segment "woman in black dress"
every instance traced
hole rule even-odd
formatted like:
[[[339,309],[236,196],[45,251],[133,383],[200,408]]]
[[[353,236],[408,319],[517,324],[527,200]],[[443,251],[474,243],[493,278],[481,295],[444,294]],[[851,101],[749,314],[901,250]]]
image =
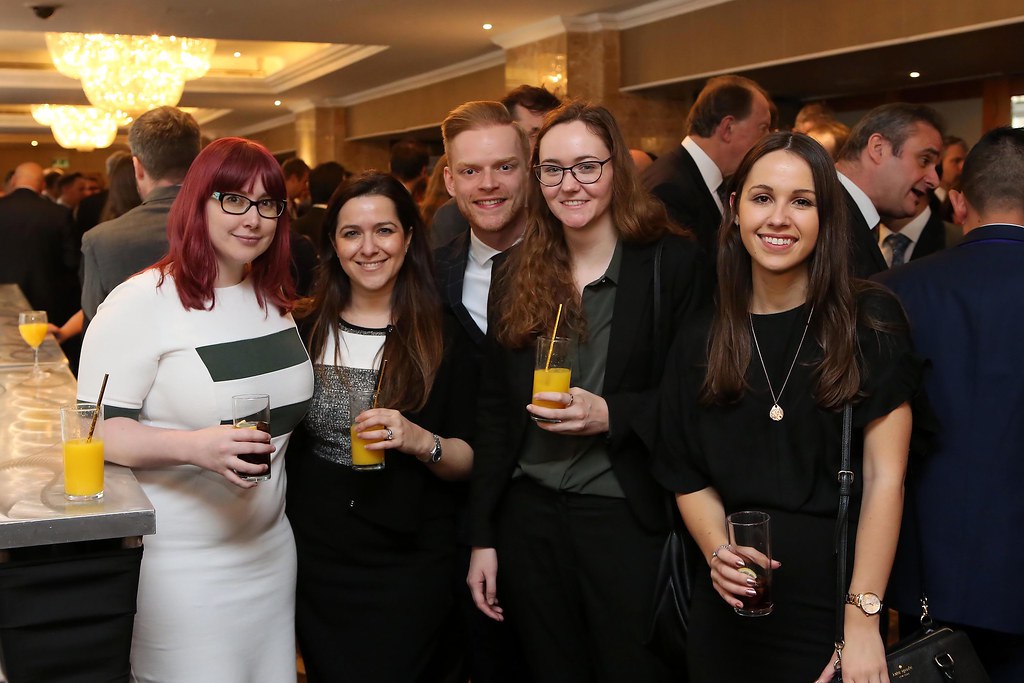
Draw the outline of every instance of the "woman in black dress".
[[[840,187],[827,152],[811,139],[799,134],[775,133],[758,143],[740,164],[719,238],[719,292],[711,319],[680,336],[666,372],[662,406],[662,445],[654,468],[658,480],[676,494],[678,507],[711,572],[697,575],[688,639],[691,681],[776,681],[787,683],[831,680],[833,675],[836,591],[834,544],[843,405],[854,405],[853,468],[856,473],[850,525],[851,558],[847,591],[862,601],[844,606],[845,642],[842,659],[844,681],[858,683],[888,681],[877,612],[868,593],[883,598],[898,538],[912,419],[909,402],[919,387],[922,363],[912,352],[901,307],[887,291],[849,277],[849,245]],[[739,616],[732,611],[753,588],[740,570],[743,561],[728,544],[726,515],[749,508],[770,513],[774,559],[774,613],[756,618]]]
[[[409,193],[393,177],[370,172],[339,189],[329,203],[320,242],[321,268],[312,307],[300,323],[313,363],[315,386],[309,411],[298,432],[297,449],[289,453],[287,513],[295,533],[298,560],[296,627],[309,681],[431,682],[439,677],[430,668],[445,633],[444,625],[453,597],[451,580],[456,562],[455,513],[458,496],[453,480],[466,479],[471,468],[473,411],[469,397],[475,396],[476,364],[458,323],[445,319],[433,279],[431,258],[422,221]],[[349,426],[351,418],[371,451],[386,453],[383,471],[353,471]],[[378,407],[353,416],[352,391],[373,390],[379,383]],[[388,362],[381,380],[381,363]]]

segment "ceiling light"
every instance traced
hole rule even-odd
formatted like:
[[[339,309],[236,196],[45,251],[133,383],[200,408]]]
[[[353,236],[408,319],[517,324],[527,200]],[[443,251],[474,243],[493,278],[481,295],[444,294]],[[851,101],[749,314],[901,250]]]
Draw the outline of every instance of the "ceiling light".
[[[908,74],[910,78],[919,78],[921,74],[917,71],[912,71]]]
[[[236,50],[233,54],[234,57],[236,58],[240,58],[241,56],[241,52],[237,51]]]
[[[42,104],[31,106],[32,117],[42,125],[50,126],[55,139],[62,147],[84,151],[108,147],[114,142],[119,125],[126,125],[131,121],[130,117],[124,118],[92,107]]]
[[[185,81],[202,77],[208,70],[216,44],[215,40],[184,38],[175,36],[65,33],[46,33],[46,41],[55,66],[60,73],[81,80],[85,95],[95,107],[111,112],[119,110],[135,115],[160,106],[174,106],[180,101]]]
[[[39,144],[40,143],[36,140],[32,140],[30,144],[32,145],[30,146],[37,147]]]
[[[489,23],[484,23],[481,27],[485,30],[491,30],[493,27],[493,25]]]
[[[282,102],[281,100],[275,100],[274,102],[274,106],[281,106]]]

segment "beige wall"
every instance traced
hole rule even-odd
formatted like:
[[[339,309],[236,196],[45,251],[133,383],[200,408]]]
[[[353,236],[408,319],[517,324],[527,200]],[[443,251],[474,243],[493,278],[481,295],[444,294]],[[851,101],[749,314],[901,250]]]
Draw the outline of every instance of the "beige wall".
[[[505,91],[505,69],[504,64],[437,83],[353,105],[347,109],[347,138],[361,138],[399,133],[440,124],[451,109],[465,101],[487,99],[500,99]]]
[[[259,142],[269,149],[272,153],[277,154],[282,152],[291,151],[296,149],[296,124],[293,122],[248,135],[249,138]]]
[[[718,5],[622,31],[622,83],[625,87],[690,78],[778,60],[790,60],[807,55],[956,29],[966,26],[1020,17],[1023,9],[1020,0],[989,0],[969,2],[958,0],[788,0],[782,2],[766,2],[762,0],[735,0],[724,5]]]
[[[0,179],[19,164],[25,162],[36,162],[45,168],[53,164],[55,159],[67,159],[69,163],[67,171],[92,172],[105,173],[105,161],[112,152],[120,150],[128,151],[127,144],[115,144],[108,148],[86,152],[65,149],[55,144],[41,144],[36,148],[24,143],[12,143],[10,144],[0,144]]]

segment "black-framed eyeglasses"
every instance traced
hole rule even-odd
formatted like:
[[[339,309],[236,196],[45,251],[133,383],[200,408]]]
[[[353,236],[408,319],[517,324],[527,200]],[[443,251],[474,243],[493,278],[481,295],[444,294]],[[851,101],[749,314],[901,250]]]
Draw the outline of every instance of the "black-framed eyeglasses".
[[[234,215],[244,215],[254,204],[260,216],[267,219],[279,218],[286,210],[286,201],[269,198],[262,198],[255,201],[237,193],[213,192],[211,196],[219,201],[223,212]]]
[[[601,178],[604,165],[612,161],[612,156],[602,161],[583,161],[568,167],[562,167],[550,164],[540,164],[533,167],[534,173],[541,184],[550,187],[558,186],[562,181],[566,171],[570,172],[577,181],[582,184],[593,184]]]

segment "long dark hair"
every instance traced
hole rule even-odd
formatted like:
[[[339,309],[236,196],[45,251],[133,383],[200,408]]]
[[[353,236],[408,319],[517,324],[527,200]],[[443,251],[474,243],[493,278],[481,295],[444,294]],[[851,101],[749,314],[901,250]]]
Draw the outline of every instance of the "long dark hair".
[[[388,363],[379,394],[380,405],[398,410],[419,410],[425,404],[443,354],[443,330],[441,301],[434,282],[432,259],[423,223],[416,205],[407,190],[391,175],[370,171],[338,188],[329,201],[318,246],[320,261],[313,298],[300,307],[299,316],[312,318],[308,342],[310,355],[314,362],[322,356],[329,335],[333,335],[336,349],[340,348],[338,321],[352,297],[351,281],[342,268],[334,248],[339,212],[348,201],[361,196],[380,196],[392,201],[405,236],[410,238],[408,250],[391,295],[392,329],[388,335],[381,353]]]
[[[585,330],[582,303],[573,279],[571,259],[561,223],[549,209],[539,182],[531,174],[527,225],[522,242],[510,255],[495,303],[499,316],[496,322],[496,335],[499,342],[511,348],[520,348],[530,343],[540,332],[552,329],[560,301],[565,303],[562,322],[581,335]],[[531,166],[538,165],[541,141],[554,126],[580,121],[606,145],[612,157],[612,200],[610,206],[614,227],[623,243],[650,243],[671,232],[681,232],[670,223],[663,205],[643,189],[625,141],[613,116],[605,107],[582,101],[571,101],[548,113],[533,150]]]
[[[861,371],[856,361],[858,312],[855,292],[870,285],[855,284],[850,274],[851,242],[842,191],[830,156],[815,140],[803,134],[780,132],[767,135],[746,154],[732,180],[731,188],[739,198],[752,168],[758,160],[775,151],[785,151],[800,158],[809,165],[814,183],[819,226],[816,246],[808,258],[808,286],[807,301],[814,309],[810,332],[825,354],[814,371],[816,376],[815,399],[822,407],[837,408],[858,395]],[[735,202],[725,211],[718,238],[718,288],[717,308],[710,332],[707,373],[701,395],[704,404],[726,404],[738,400],[746,389],[745,374],[751,358],[751,337],[748,314],[752,290],[751,258],[745,247],[736,221],[738,213]],[[878,323],[867,319],[868,326],[879,329]]]
[[[214,304],[214,286],[218,271],[217,257],[210,237],[207,216],[207,208],[213,192],[246,192],[259,180],[269,198],[287,200],[284,180],[279,164],[265,147],[248,139],[230,137],[216,140],[206,147],[192,163],[168,215],[167,227],[169,253],[152,267],[161,271],[160,286],[166,274],[173,276],[180,301],[186,309],[210,310]],[[268,302],[276,306],[282,314],[292,309],[294,295],[294,286],[290,272],[289,216],[285,213],[277,219],[275,234],[268,248],[249,265],[249,274],[260,306],[265,307]]]

